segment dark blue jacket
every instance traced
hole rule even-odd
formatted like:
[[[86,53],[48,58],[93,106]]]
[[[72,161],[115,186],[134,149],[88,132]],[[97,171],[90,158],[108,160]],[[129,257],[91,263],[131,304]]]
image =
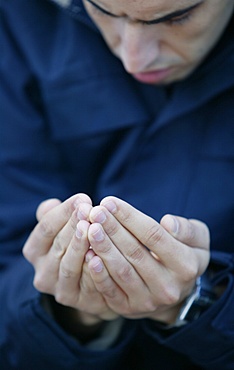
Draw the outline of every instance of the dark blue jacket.
[[[234,123],[234,25],[232,21],[219,43],[199,68],[188,78],[169,87],[157,87],[140,84],[125,72],[120,62],[110,53],[98,31],[85,13],[80,1],[73,1],[69,8],[63,9],[48,0],[1,0],[1,12],[0,55],[0,293],[0,370],[99,369],[188,369],[234,369]],[[198,219],[207,223],[211,232],[212,266],[217,281],[228,285],[221,298],[196,321],[176,331],[165,333],[158,330],[150,320],[127,320],[116,343],[106,351],[90,351],[81,346],[46,314],[40,304],[40,294],[32,287],[33,269],[21,254],[23,244],[36,222],[35,211],[39,202],[50,197],[66,198],[77,192],[84,192],[90,195],[96,205],[105,195],[117,195],[158,220],[167,212]]]

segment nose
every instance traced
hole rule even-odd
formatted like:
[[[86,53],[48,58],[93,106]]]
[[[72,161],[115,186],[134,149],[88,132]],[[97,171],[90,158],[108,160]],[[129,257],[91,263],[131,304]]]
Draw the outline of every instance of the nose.
[[[157,61],[159,54],[159,40],[157,40],[157,37],[146,29],[148,26],[143,25],[136,22],[128,22],[126,21],[120,31],[120,35],[119,56],[127,72],[132,74],[142,72],[146,70]]]

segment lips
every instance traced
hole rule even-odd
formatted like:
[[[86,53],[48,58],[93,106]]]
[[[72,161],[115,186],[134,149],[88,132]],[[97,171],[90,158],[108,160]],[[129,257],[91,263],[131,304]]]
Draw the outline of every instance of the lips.
[[[156,84],[162,82],[169,76],[171,72],[171,68],[164,68],[166,69],[154,70],[156,71],[145,72],[133,74],[132,75],[134,78],[141,82],[151,84]]]

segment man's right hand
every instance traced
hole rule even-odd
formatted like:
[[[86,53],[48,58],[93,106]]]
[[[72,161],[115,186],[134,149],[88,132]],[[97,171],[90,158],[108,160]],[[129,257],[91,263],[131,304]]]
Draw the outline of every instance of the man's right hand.
[[[67,320],[71,319],[73,323],[78,322],[88,326],[97,324],[103,320],[112,320],[119,316],[109,309],[102,296],[96,289],[87,267],[87,260],[93,257],[93,251],[89,249],[90,247],[87,236],[89,226],[89,222],[85,220],[79,221],[77,214],[77,208],[80,203],[86,203],[92,209],[92,203],[89,197],[84,194],[77,194],[63,202],[57,199],[50,199],[41,203],[37,210],[37,216],[38,222],[25,244],[23,251],[24,256],[33,266],[35,270],[34,285],[38,291],[54,296],[55,301],[68,308],[67,313],[68,315]]]

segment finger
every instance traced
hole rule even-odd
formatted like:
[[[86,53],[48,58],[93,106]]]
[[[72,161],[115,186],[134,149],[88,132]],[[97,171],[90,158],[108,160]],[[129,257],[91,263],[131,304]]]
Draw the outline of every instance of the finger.
[[[71,294],[73,303],[75,299],[74,294],[75,292],[76,294],[79,287],[79,279],[81,274],[83,261],[89,245],[87,238],[87,230],[88,226],[82,224],[81,226],[77,224],[77,232],[73,232],[73,236],[69,235],[69,243],[62,247],[54,241],[53,245],[45,256],[38,258],[34,265],[35,269],[34,287],[41,292],[52,294],[56,297],[57,301],[63,304],[70,299]],[[90,225],[85,221],[81,221],[84,223]]]
[[[106,233],[101,225],[97,223],[90,224],[90,227],[88,233],[88,237],[91,245],[94,251],[101,259],[104,263],[110,275],[119,286],[125,291],[128,296],[134,293],[139,289],[143,289],[147,292],[147,288],[137,272],[136,271],[133,266],[113,243],[112,241]]]
[[[79,220],[81,220],[86,221],[85,223],[81,224],[82,225],[86,225],[84,224],[89,225],[89,223],[87,224],[87,220],[89,219],[89,213],[92,208],[92,205],[88,203],[83,203],[78,204],[77,207],[68,221],[60,231],[55,238],[52,246],[50,250],[50,252],[55,255],[53,256],[56,258],[62,257],[66,250],[71,240],[71,239],[75,233],[77,234],[79,230],[79,227],[77,230],[77,224]],[[82,213],[79,209],[81,204],[86,213]],[[87,217],[84,215],[87,214]]]
[[[136,291],[134,296],[128,297],[125,293],[115,282],[111,277],[108,270],[103,262],[99,256],[95,256],[89,263],[90,273],[97,289],[101,293],[108,305],[114,313],[125,317],[132,318],[144,317],[155,311],[156,307],[150,299],[145,299],[144,295],[143,293],[143,297]],[[113,313],[110,313],[110,314],[112,318]]]
[[[105,232],[103,238],[98,237],[102,242],[100,247],[93,246],[94,250],[103,260],[108,271],[113,279],[125,292],[131,298],[130,303],[136,312],[136,305],[140,312],[151,312],[155,310],[159,293],[163,297],[166,302],[177,299],[177,290],[175,291],[172,284],[172,276],[157,258],[156,258],[127,230],[102,206],[98,206],[93,208],[90,214],[91,221],[97,221],[102,222],[102,227]],[[116,253],[115,249],[112,245],[113,243],[127,261],[119,259],[119,265],[115,264],[119,255],[112,255],[115,263],[106,259],[107,253]],[[95,224],[90,226],[90,233],[93,229]],[[103,248],[101,255],[98,248]],[[133,302],[134,298],[138,302]],[[182,263],[180,260],[180,267]]]
[[[138,240],[141,244],[145,246],[157,256],[163,264],[167,264],[169,258],[173,258],[173,255],[177,252],[174,248],[173,238],[170,236],[160,224],[150,217],[144,214],[132,206],[125,202],[117,198],[113,197],[108,197],[103,199],[101,203],[107,210],[113,214],[113,215],[124,228]],[[178,255],[174,257],[177,259]]]
[[[110,309],[105,300],[102,294],[97,290],[93,280],[91,276],[88,264],[95,255],[93,251],[89,250],[86,255],[89,254],[88,262],[87,261],[83,264],[83,268],[80,283],[80,290],[78,306],[80,310],[87,312],[94,315],[98,315],[98,317],[104,320],[111,320],[115,319],[119,316]]]
[[[198,248],[193,250],[186,245],[180,242],[173,237],[158,223],[150,217],[144,214],[127,203],[115,197],[107,197],[100,203],[104,206],[114,215],[116,219],[144,245],[157,255],[162,264],[169,269],[178,273],[181,271],[187,272],[189,276],[194,274],[196,269],[201,267],[198,261],[202,259],[200,251]],[[209,245],[205,245],[205,241],[200,247],[207,251],[207,257],[208,253]],[[202,266],[207,264],[208,259],[206,257],[203,262]]]
[[[201,275],[205,270],[209,262],[209,257],[210,235],[209,230],[206,224],[198,220],[191,219],[187,219],[182,217],[177,216],[165,215],[162,219],[160,223],[175,239],[188,246],[193,248],[196,252],[197,257],[199,260],[199,266],[198,275]],[[206,251],[208,253],[203,253]]]
[[[79,221],[80,220],[85,220],[89,221],[89,215],[92,208],[92,205],[88,203],[80,203],[77,208],[77,213]]]
[[[75,210],[68,221],[67,222],[64,226],[57,234],[54,239],[52,244],[47,253],[51,255],[53,259],[57,260],[61,260],[61,259],[66,252],[67,249],[71,241],[75,234],[78,234],[79,230],[79,228],[77,228],[78,221],[77,214],[77,210]]]
[[[93,237],[98,236],[98,241],[102,241],[101,247],[93,245],[93,249],[103,260],[107,270],[115,282],[122,288],[129,298],[129,306],[135,315],[144,313],[148,315],[155,311],[159,304],[168,305],[175,304],[183,297],[185,292],[197,276],[198,263],[196,257],[192,256],[193,251],[188,246],[184,246],[172,237],[164,230],[172,242],[177,246],[180,251],[184,248],[188,253],[183,253],[172,258],[168,255],[170,268],[165,268],[160,261],[152,257],[148,250],[125,228],[102,206],[97,206],[92,209],[90,216],[91,221],[98,221],[102,223],[103,228],[110,240],[108,243],[108,238],[99,234],[102,229],[100,224],[97,230],[93,230],[95,223],[89,227],[94,233]],[[111,264],[111,261],[105,259],[107,254],[114,252],[115,248],[112,247],[112,243],[116,246],[129,263],[124,265],[123,261],[115,272],[116,264]],[[132,281],[131,278],[132,271],[128,266],[133,266],[138,275],[138,280]],[[124,284],[118,277],[121,268],[128,284]],[[98,248],[104,248],[101,256]],[[172,265],[173,258],[176,260],[175,266]],[[144,282],[145,286],[140,285],[139,281]],[[115,262],[119,256],[114,257]],[[187,258],[190,253],[190,259]],[[192,257],[194,261],[191,263]],[[184,286],[186,280],[186,286]]]
[[[144,245],[151,250],[155,252],[154,248],[156,243],[161,241],[163,238],[163,242],[167,234],[161,225],[155,221],[155,220],[141,212],[129,204],[117,198],[113,197],[107,197],[101,201],[101,205],[102,205],[111,213],[112,213],[122,226],[132,234]]]
[[[59,296],[57,299],[61,304],[66,299],[62,296],[68,297],[70,293],[70,290],[65,288],[60,288],[62,278],[59,279],[60,264],[62,264],[63,257],[66,265],[67,260],[72,252],[78,248],[78,238],[82,236],[82,231],[79,232],[79,226],[77,229],[77,210],[75,210],[70,218],[63,228],[58,233],[55,237],[51,246],[48,245],[48,251],[44,255],[35,257],[34,265],[35,271],[34,285],[39,291]],[[68,275],[74,273],[74,271],[69,271],[68,263],[64,268],[64,275]],[[83,239],[84,240],[86,236],[86,242],[88,246],[84,252],[85,254],[89,246],[86,233]],[[68,278],[64,280],[68,283],[71,284]],[[77,260],[75,258],[71,259],[71,263]],[[89,225],[86,220],[82,222]],[[66,256],[67,249],[69,249],[68,255]],[[81,266],[77,265],[80,270],[82,270]],[[81,247],[85,244],[81,243]],[[84,255],[82,261],[83,263]],[[80,251],[81,253],[82,247]]]
[[[86,254],[85,257],[85,262],[87,263],[96,255],[92,249],[89,249]]]
[[[151,272],[154,276],[157,273],[161,273],[162,268],[161,264],[157,263],[152,266],[152,261],[156,262],[155,261],[149,251],[136,237],[120,224],[112,214],[104,207],[100,206],[96,206],[91,210],[90,214],[90,218],[91,222],[101,223],[104,231],[108,237],[105,236],[105,241],[107,245],[113,253],[116,253],[115,248],[119,250],[122,255],[129,263],[125,268],[126,270],[123,275],[128,273],[129,266],[133,266],[136,272],[143,278]],[[121,261],[123,270],[124,265]],[[89,231],[92,232],[92,226]],[[113,249],[112,243],[115,247]],[[103,248],[103,244],[100,246]],[[102,258],[106,258],[103,255]]]
[[[135,265],[131,264],[126,256],[122,254],[118,248],[113,243],[110,237],[105,232],[101,224],[95,223],[90,225],[88,235],[90,243],[94,251],[100,259],[92,258],[92,264],[96,261],[100,262],[100,264],[96,264],[95,268],[97,273],[104,271],[106,278],[109,273],[109,279],[104,282],[114,281],[128,297],[128,301],[122,301],[122,306],[120,303],[118,314],[125,314],[135,312],[135,314],[145,312],[151,312],[156,309],[151,292],[150,287],[151,284],[155,291],[157,288],[158,281],[155,281],[157,266],[161,270],[162,266],[155,260],[145,248],[141,246],[140,257],[139,259],[138,251],[131,255],[131,251],[129,249],[129,254],[134,261]],[[98,210],[104,207],[94,207]],[[112,215],[110,215],[115,222],[117,222]],[[141,270],[141,274],[138,273],[137,269]],[[123,243],[127,242],[122,238]],[[105,290],[109,287],[105,285]],[[107,304],[110,304],[109,299]]]
[[[66,305],[68,304],[75,308],[79,298],[80,285],[80,281],[82,273],[85,256],[89,248],[89,242],[87,236],[89,225],[88,221],[80,221],[77,225],[77,230],[74,234],[69,245],[68,246],[66,251],[60,262],[59,267],[58,281],[56,289],[56,300],[61,303]]]
[[[54,239],[59,232],[64,226],[67,222],[80,202],[87,202],[91,203],[90,199],[87,195],[83,194],[77,194],[68,199],[62,203],[53,208],[42,216],[41,220],[36,226],[30,235],[24,246],[23,251],[25,258],[29,260],[33,264],[39,256],[45,255],[48,251],[53,243]]]
[[[61,201],[58,199],[54,198],[43,201],[38,207],[36,213],[36,217],[39,222],[43,216],[49,211],[60,204],[61,204]]]
[[[188,245],[192,247],[203,248],[203,246],[209,245],[210,241],[210,237],[209,230],[205,223],[197,220],[183,218],[183,217],[169,215],[165,215],[161,220],[160,223],[164,228],[166,230],[176,239],[183,243]]]
[[[99,256],[95,256],[88,262],[89,271],[94,283],[97,290],[104,298],[108,305],[113,311],[118,312],[118,308],[123,306],[127,299],[126,294],[122,291],[118,285],[114,282],[105,266],[103,262]]]

